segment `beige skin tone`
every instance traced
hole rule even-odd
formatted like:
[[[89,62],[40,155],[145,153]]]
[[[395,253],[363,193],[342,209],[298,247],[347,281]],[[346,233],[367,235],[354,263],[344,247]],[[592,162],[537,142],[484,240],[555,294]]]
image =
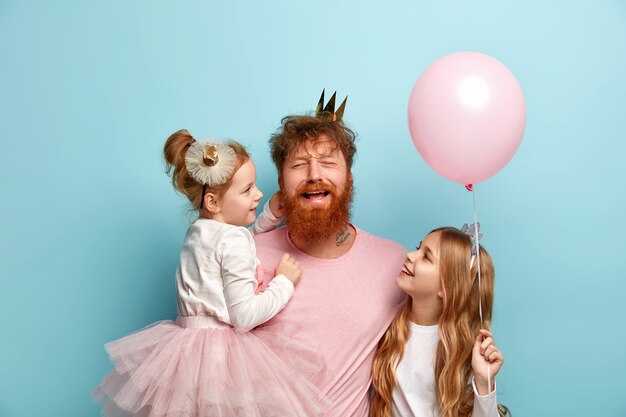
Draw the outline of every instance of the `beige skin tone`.
[[[443,309],[443,297],[445,296],[439,275],[439,243],[441,232],[434,232],[425,237],[416,251],[407,253],[402,271],[396,281],[399,288],[412,297],[412,308],[410,320],[418,325],[429,326],[437,324]],[[479,336],[477,335],[472,354],[472,367],[477,389],[480,395],[485,395],[493,390],[493,382],[490,390],[488,384],[488,367],[490,367],[491,378],[492,382],[502,366],[504,358],[502,354],[496,346],[491,333],[487,330],[481,328]]]
[[[208,218],[225,223],[237,226],[246,226],[254,222],[258,205],[263,195],[256,185],[256,169],[252,160],[248,160],[234,173],[230,187],[220,196],[213,193],[207,193],[204,197],[204,202],[201,217]],[[295,286],[299,281],[303,271],[300,265],[290,254],[285,253],[281,258],[275,270],[275,275],[284,274]],[[270,201],[270,208],[275,216],[279,217],[281,207],[275,194]],[[272,205],[276,210],[272,209]]]
[[[277,191],[270,199],[269,203],[270,209],[273,215],[277,218],[281,218],[285,216],[285,210],[284,205],[280,199],[279,197],[279,193]]]
[[[281,175],[282,191],[289,196],[295,196],[297,188],[305,184],[333,184],[340,193],[344,189],[351,174],[348,168],[343,153],[338,149],[333,149],[332,143],[326,135],[322,135],[317,142],[307,141],[289,158],[282,164]],[[299,249],[311,256],[324,259],[332,259],[340,257],[349,251],[356,239],[356,231],[352,225],[346,224],[347,237],[345,232],[341,233],[340,242],[338,245],[337,236],[333,235],[320,242],[313,242],[294,239],[290,236],[295,246]],[[312,198],[307,198],[303,196],[299,196],[300,201],[306,206],[329,207],[333,195],[324,196],[319,195]]]

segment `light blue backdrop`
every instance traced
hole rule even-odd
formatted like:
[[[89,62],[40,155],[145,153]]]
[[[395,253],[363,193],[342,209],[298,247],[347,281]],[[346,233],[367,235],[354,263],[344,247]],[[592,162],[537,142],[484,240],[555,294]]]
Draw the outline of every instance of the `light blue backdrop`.
[[[359,134],[359,152],[354,171],[357,191],[353,214],[356,225],[412,248],[428,230],[440,225],[459,225],[472,219],[471,194],[431,172],[414,149],[407,129],[406,106],[412,84],[429,63],[450,52],[477,51],[497,57],[515,73],[526,95],[528,119],[524,140],[512,162],[494,178],[477,187],[479,216],[498,272],[494,331],[507,360],[498,381],[499,397],[518,416],[626,416],[626,337],[623,330],[626,244],[624,240],[626,92],[626,4],[622,1],[357,1],[313,2],[193,1],[21,2],[5,0],[0,1],[0,182],[2,194],[0,208],[0,416],[98,416],[89,393],[110,367],[102,345],[157,320],[175,318],[173,277],[187,221],[184,199],[176,195],[163,171],[161,148],[168,134],[185,127],[198,137],[235,137],[250,148],[258,167],[260,185],[268,197],[276,188],[275,172],[268,155],[267,139],[284,115],[312,110],[323,87],[349,96],[345,119]]]

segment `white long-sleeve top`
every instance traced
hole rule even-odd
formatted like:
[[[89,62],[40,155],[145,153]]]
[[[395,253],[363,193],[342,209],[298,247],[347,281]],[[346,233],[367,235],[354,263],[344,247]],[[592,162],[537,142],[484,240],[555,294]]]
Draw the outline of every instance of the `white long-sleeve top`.
[[[176,275],[177,303],[179,316],[212,316],[243,331],[247,331],[272,318],[284,307],[293,295],[294,289],[292,282],[283,275],[276,276],[262,293],[257,293],[258,282],[256,276],[260,263],[256,255],[256,248],[251,234],[273,229],[281,221],[272,215],[267,203],[262,213],[250,230],[209,219],[199,218],[191,224],[186,234]]]
[[[391,413],[393,417],[440,417],[440,410],[435,393],[435,386],[434,369],[437,345],[439,340],[438,326],[421,326],[411,322],[411,335],[405,347],[403,358],[399,364],[396,373],[396,385],[394,389]],[[475,397],[472,417],[498,417],[495,388],[490,394],[483,396],[478,395],[474,382],[473,386]]]

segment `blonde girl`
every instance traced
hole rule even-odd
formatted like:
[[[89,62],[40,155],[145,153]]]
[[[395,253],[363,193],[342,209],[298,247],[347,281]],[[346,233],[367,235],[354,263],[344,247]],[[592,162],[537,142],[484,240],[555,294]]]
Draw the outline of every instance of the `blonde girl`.
[[[494,289],[494,268],[490,255],[480,246],[481,283],[478,278],[478,262],[472,262],[472,242],[469,235],[455,228],[446,227],[437,229],[427,235],[416,250],[407,254],[403,268],[396,283],[407,295],[405,303],[380,341],[373,362],[373,375],[374,395],[371,407],[371,417],[439,416],[444,417],[496,417],[507,412],[506,407],[497,404],[494,379],[504,360],[488,329],[491,320]],[[483,324],[480,319],[479,300],[482,305]]]

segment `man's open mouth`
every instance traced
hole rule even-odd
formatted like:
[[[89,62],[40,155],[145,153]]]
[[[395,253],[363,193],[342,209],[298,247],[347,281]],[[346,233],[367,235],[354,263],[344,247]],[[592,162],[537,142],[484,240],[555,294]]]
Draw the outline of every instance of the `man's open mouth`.
[[[302,196],[306,199],[311,201],[320,200],[324,198],[330,194],[330,192],[328,191],[313,191],[311,192],[307,192],[302,194]]]

